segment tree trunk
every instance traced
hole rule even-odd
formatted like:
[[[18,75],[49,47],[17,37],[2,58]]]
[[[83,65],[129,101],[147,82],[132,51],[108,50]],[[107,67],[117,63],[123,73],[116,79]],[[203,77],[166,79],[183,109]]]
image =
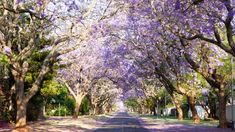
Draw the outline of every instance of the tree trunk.
[[[24,99],[24,78],[20,75],[19,75],[15,77],[16,81],[16,104],[17,108],[16,123],[16,127],[22,127],[26,126],[26,119],[27,103],[28,103],[27,100]]]
[[[106,113],[110,113],[112,107],[108,105],[106,108]]]
[[[93,105],[93,115],[96,115],[97,111],[97,104],[95,102]]]
[[[174,94],[170,95],[172,96],[172,99],[175,105],[176,109],[178,113],[178,118],[177,116],[178,120],[183,120],[183,110],[182,110],[180,102],[177,100],[175,95]]]
[[[17,108],[16,123],[16,127],[22,127],[26,126],[26,117],[27,103],[22,100],[21,101],[17,101]]]
[[[218,92],[219,98],[219,127],[222,128],[227,128],[227,124],[226,113],[226,102],[225,89],[223,85],[222,85],[220,89],[219,90],[219,94]]]
[[[153,110],[153,115],[156,116],[157,115],[156,111],[156,107],[155,107],[151,110]]]
[[[91,115],[95,115],[95,105],[93,104],[91,104],[91,109],[90,107],[89,114]]]
[[[98,115],[99,113],[99,112],[98,108],[99,110],[98,106],[95,106],[94,109],[94,115]]]
[[[94,108],[94,114],[96,115],[103,114],[103,110],[102,106],[101,106],[98,104],[96,104]]]
[[[79,114],[79,110],[80,110],[81,103],[83,99],[84,98],[80,97],[76,99],[76,103],[74,112],[73,117],[74,118],[78,118]]]
[[[15,82],[16,98],[17,113],[16,118],[16,127],[24,127],[26,124],[26,117],[27,105],[29,101],[36,93],[37,92],[45,74],[48,73],[49,69],[50,68],[46,66],[48,58],[45,61],[44,59],[44,63],[36,80],[33,84],[32,86],[26,94],[24,90],[25,89],[24,85],[24,81],[25,75],[27,71],[28,67],[27,62],[25,63],[24,61],[22,68],[19,63],[14,63],[13,66],[16,67],[17,71],[13,69],[11,70],[14,77]]]
[[[212,116],[213,118],[217,118],[218,120],[218,116],[216,114],[217,107],[215,98],[213,101],[213,109],[212,114],[213,112]]]
[[[178,120],[183,120],[183,111],[180,105],[181,104],[176,103],[178,104],[175,104],[177,112],[178,112],[178,118],[177,116]]]
[[[73,115],[73,118],[78,118],[79,114],[80,105],[76,103]]]
[[[195,98],[191,96],[187,96],[188,103],[192,113],[192,118],[193,116],[194,123],[200,123],[200,117],[198,115],[195,105]]]
[[[141,114],[143,114],[143,108],[141,104],[138,110],[138,113]]]
[[[45,111],[46,101],[43,101],[42,107],[40,108],[39,113],[39,119],[43,120],[46,119],[45,115]]]

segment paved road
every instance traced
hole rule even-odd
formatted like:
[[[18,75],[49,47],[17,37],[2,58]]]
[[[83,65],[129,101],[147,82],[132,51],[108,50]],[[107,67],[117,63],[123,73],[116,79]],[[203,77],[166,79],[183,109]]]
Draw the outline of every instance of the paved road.
[[[125,112],[119,112],[112,118],[107,121],[102,127],[102,128],[97,129],[93,132],[149,132],[149,130],[143,127],[140,122],[138,118],[130,116],[130,115]]]

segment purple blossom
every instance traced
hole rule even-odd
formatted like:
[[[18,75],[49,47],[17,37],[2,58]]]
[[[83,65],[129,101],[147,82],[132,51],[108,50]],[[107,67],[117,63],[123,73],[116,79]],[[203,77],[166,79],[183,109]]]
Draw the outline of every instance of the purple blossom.
[[[18,19],[21,20],[23,19],[22,15],[20,15]]]
[[[11,54],[11,48],[7,47],[4,48],[4,53],[7,54]]]
[[[229,17],[233,17],[235,13],[235,10],[233,10],[229,12],[228,15]]]
[[[98,30],[96,25],[92,25],[91,27],[93,32],[96,32]]]
[[[49,21],[52,22],[53,22],[57,19],[54,17],[50,17]]]
[[[35,11],[35,8],[33,6],[28,9],[33,12]]]
[[[18,4],[24,0],[17,0],[16,3]]]
[[[180,0],[177,0],[175,4],[175,10],[179,10],[181,7],[181,5]]]
[[[46,16],[46,14],[45,13],[41,13],[41,18],[45,18]]]
[[[74,1],[69,5],[68,6],[68,11],[76,10],[80,9],[79,8],[75,1]]]
[[[209,94],[209,90],[207,89],[202,89],[201,93],[204,95],[204,96]]]
[[[131,4],[133,4],[133,5],[137,3],[137,0],[130,0]]]
[[[43,4],[42,0],[37,0],[37,4],[41,7]]]
[[[84,20],[83,16],[79,16],[77,19],[77,22],[82,22],[83,18]]]
[[[124,45],[122,45],[116,49],[116,53],[122,56],[126,55],[128,51],[126,46]]]

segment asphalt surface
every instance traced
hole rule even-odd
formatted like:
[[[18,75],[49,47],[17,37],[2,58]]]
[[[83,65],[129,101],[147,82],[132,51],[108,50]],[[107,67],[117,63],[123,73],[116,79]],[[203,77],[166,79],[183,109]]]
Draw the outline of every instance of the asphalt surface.
[[[97,129],[94,131],[92,132],[149,132],[149,130],[143,127],[141,124],[139,119],[135,117],[130,116],[128,113],[124,112],[119,112],[112,118],[107,121],[106,122],[102,127],[102,128]]]

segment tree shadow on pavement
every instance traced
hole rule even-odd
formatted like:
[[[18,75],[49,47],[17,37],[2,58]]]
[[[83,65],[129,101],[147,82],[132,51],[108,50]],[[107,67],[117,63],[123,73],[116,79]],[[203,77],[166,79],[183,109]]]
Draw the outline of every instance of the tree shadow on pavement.
[[[145,125],[147,129],[151,132],[233,132],[232,130],[228,128],[224,129],[215,127],[199,126],[188,125],[173,123],[175,124],[171,123],[166,124],[162,125],[164,124],[158,124],[152,123],[154,124],[147,124]]]

